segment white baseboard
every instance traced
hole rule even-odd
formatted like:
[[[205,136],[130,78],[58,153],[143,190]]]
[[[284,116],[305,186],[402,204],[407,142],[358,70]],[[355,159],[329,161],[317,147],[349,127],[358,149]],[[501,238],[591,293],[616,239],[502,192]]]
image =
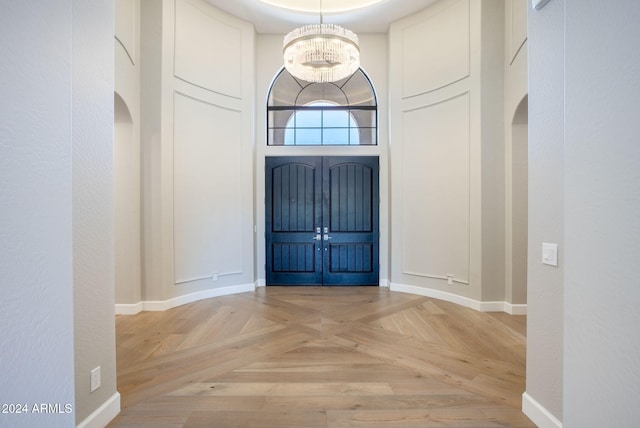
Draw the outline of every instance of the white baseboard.
[[[500,301],[494,301],[484,302],[447,292],[438,290],[415,286],[399,284],[394,283],[390,283],[390,290],[400,292],[409,293],[451,302],[482,312],[505,312],[514,315],[525,315],[527,305],[516,305]]]
[[[231,286],[205,290],[177,297],[163,301],[143,301],[136,304],[115,304],[115,313],[122,315],[133,315],[143,311],[164,311],[179,306],[197,301],[215,297],[255,291],[255,284],[242,284],[244,285]]]
[[[215,297],[253,291],[257,288],[266,286],[265,279],[259,279],[253,284],[246,284],[205,290],[181,296],[164,301],[144,301],[133,304],[115,304],[115,313],[119,315],[134,315],[142,311],[164,311],[184,304]],[[402,292],[429,297],[451,302],[483,312],[505,312],[512,315],[527,315],[527,305],[496,301],[484,302],[447,292],[414,286],[393,283],[383,278],[378,286],[388,288],[392,291]]]
[[[77,425],[77,428],[104,428],[119,414],[121,409],[120,404],[120,395],[117,391],[111,398],[104,403],[90,415]]]
[[[115,313],[119,315],[134,315],[139,313],[143,310],[144,302],[139,302],[135,304],[115,304]]]
[[[504,302],[504,312],[506,312],[511,315],[527,315],[527,304],[513,304],[506,302]]]
[[[540,428],[562,428],[563,423],[560,421],[538,402],[534,399],[526,392],[524,392],[522,398],[522,412],[528,417]]]

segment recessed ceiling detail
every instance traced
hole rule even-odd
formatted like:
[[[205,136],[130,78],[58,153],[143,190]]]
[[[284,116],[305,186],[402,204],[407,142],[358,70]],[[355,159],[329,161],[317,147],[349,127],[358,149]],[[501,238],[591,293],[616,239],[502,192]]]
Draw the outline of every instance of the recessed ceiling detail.
[[[259,0],[266,4],[296,12],[309,13],[317,14],[321,12],[324,14],[332,14],[343,13],[371,6],[388,0],[299,0]]]
[[[319,23],[320,0],[203,0],[206,2],[232,15],[252,23],[257,33],[266,34],[284,34],[299,26]],[[386,33],[391,22],[426,8],[439,0],[322,0],[322,12],[325,18],[324,22],[342,26],[347,28],[356,33]]]

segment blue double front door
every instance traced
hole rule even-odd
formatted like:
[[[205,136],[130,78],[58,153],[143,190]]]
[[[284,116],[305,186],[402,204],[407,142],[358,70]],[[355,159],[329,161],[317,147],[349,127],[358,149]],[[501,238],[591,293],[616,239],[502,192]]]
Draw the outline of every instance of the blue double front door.
[[[266,157],[266,200],[266,285],[378,285],[379,267],[379,157],[364,156],[338,157],[329,156],[325,157]]]

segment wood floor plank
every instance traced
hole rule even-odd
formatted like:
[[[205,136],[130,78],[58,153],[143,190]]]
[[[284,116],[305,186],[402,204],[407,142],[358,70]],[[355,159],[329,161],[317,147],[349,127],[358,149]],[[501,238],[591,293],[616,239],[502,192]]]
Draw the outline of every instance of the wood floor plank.
[[[122,411],[109,427],[147,426],[154,427],[449,427],[535,427],[520,410],[525,379],[526,317],[482,313],[447,302],[374,287],[265,287],[252,292],[204,300],[162,312],[148,312],[116,318],[118,381]]]

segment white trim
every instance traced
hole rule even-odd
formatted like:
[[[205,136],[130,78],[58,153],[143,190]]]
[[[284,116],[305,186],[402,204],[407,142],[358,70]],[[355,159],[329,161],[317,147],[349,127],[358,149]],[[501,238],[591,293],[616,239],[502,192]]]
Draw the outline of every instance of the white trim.
[[[115,313],[118,315],[134,315],[140,313],[143,309],[144,302],[139,302],[135,304],[115,304]]]
[[[562,428],[563,423],[559,420],[525,391],[522,396],[522,412],[528,417],[540,428]]]
[[[511,315],[527,315],[527,304],[513,304],[506,302],[504,302],[504,312],[505,312]]]
[[[527,305],[515,305],[501,301],[489,301],[485,302],[476,300],[444,291],[409,285],[390,283],[390,290],[400,292],[409,293],[451,302],[482,312],[505,312],[514,315],[521,315],[526,314]]]
[[[115,313],[125,315],[133,315],[143,311],[164,311],[175,307],[205,299],[222,296],[255,291],[255,283],[224,287],[205,290],[180,296],[164,301],[143,301],[136,304],[125,305],[119,304],[115,304]],[[137,312],[132,311],[137,310]]]
[[[120,402],[120,394],[117,392],[111,397],[90,415],[77,425],[77,428],[101,428],[105,427],[119,414],[121,409]]]
[[[205,290],[177,297],[164,301],[142,301],[135,304],[115,304],[115,313],[119,315],[134,315],[143,311],[164,311],[182,305],[209,298],[254,291],[258,288],[266,286],[266,280],[258,279],[255,283]],[[483,302],[443,291],[420,287],[393,283],[386,279],[380,279],[379,286],[390,290],[429,297],[451,302],[483,312],[505,312],[512,315],[527,315],[527,304],[512,304],[507,302],[495,301]]]

